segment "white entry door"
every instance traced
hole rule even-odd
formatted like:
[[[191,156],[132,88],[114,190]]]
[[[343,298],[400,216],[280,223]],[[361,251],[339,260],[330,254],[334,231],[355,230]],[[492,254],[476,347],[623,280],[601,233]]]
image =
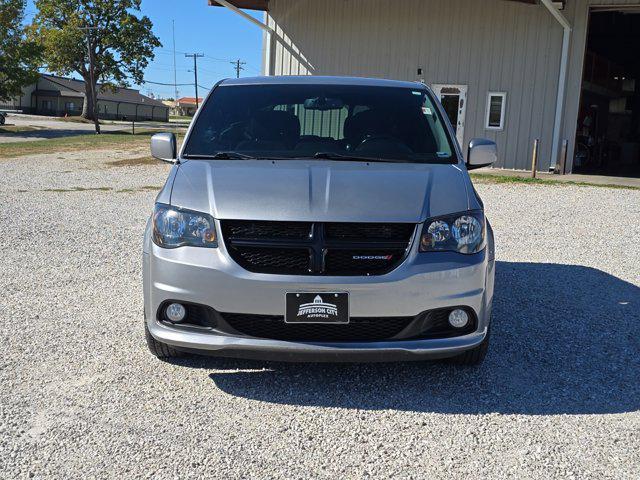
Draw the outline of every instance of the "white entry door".
[[[465,114],[466,112],[466,99],[468,86],[464,85],[435,84],[431,87],[442,104],[456,132],[456,137],[462,148],[464,141]]]

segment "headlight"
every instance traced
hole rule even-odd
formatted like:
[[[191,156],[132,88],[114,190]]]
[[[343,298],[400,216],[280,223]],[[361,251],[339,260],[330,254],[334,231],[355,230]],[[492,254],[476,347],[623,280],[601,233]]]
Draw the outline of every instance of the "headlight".
[[[217,237],[213,218],[208,214],[180,209],[163,204],[155,204],[153,216],[153,240],[156,245],[165,248],[175,248],[183,246],[189,246],[213,248],[217,247]]]
[[[465,254],[474,254],[484,249],[486,243],[485,236],[485,219],[482,211],[472,211],[431,219],[424,223],[420,244],[420,252],[437,251],[453,251]]]

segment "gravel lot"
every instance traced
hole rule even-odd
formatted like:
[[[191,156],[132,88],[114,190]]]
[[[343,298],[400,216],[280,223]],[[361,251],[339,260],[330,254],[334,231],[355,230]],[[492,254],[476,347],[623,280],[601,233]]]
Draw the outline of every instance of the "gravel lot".
[[[640,191],[564,186],[479,185],[498,239],[497,287],[492,348],[482,368],[462,369],[442,364],[307,365],[197,359],[165,364],[149,355],[143,340],[141,276],[141,240],[146,218],[169,167],[161,164],[117,167],[108,162],[132,157],[130,153],[89,152],[0,160],[0,255],[0,332],[3,349],[0,367],[0,478],[188,477],[255,478],[469,478],[492,477],[545,478],[638,478],[640,455]]]

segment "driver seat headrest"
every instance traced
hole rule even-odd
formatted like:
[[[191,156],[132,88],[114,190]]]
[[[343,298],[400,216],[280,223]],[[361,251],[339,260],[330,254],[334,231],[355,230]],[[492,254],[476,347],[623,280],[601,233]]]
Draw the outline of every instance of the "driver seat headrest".
[[[359,143],[367,137],[370,136],[388,134],[388,116],[378,110],[365,110],[347,118],[344,125],[344,134],[345,138],[354,143]]]

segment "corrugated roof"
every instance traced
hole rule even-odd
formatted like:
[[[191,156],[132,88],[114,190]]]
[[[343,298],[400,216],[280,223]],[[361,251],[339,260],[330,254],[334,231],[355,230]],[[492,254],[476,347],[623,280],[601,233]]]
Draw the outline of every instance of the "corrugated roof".
[[[231,4],[232,4],[239,8],[244,9],[267,11],[268,7],[269,0],[229,0]],[[214,0],[209,0],[209,5],[212,6],[222,6]]]
[[[127,88],[123,88],[117,87],[114,92],[109,88],[102,89],[103,85],[98,84],[98,100],[120,102],[136,104],[157,106],[167,108],[163,103],[142,94],[138,90]],[[72,92],[76,92],[76,94],[68,96],[78,96],[77,93],[84,95],[85,89],[85,85],[84,81],[64,77],[60,77],[52,75],[42,74],[41,77],[58,85],[63,89]]]
[[[269,0],[229,0],[230,3],[239,8],[253,10],[268,11]],[[506,0],[509,1],[514,1],[522,3],[535,4],[539,3],[539,0]],[[209,6],[222,6],[215,0],[209,0]]]

